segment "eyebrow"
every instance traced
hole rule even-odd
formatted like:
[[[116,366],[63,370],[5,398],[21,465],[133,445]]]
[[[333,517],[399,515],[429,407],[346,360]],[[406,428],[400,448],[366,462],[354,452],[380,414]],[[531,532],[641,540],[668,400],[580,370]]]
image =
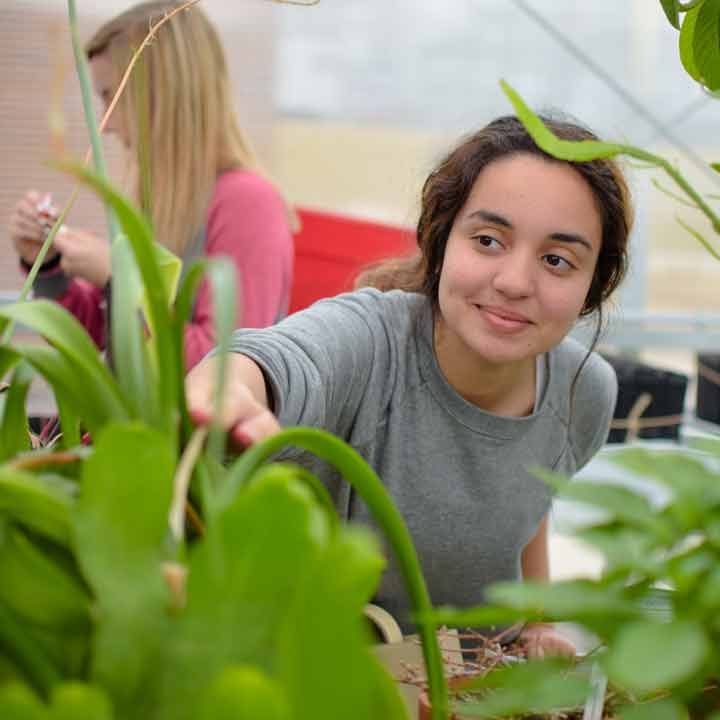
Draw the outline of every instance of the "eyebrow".
[[[496,213],[481,209],[469,214],[466,219],[470,220],[478,218],[493,224],[510,229],[514,229],[512,223],[505,217]],[[586,248],[587,250],[592,251],[592,246],[590,242],[581,235],[573,233],[555,232],[549,235],[550,238],[564,243],[574,244],[578,244]]]

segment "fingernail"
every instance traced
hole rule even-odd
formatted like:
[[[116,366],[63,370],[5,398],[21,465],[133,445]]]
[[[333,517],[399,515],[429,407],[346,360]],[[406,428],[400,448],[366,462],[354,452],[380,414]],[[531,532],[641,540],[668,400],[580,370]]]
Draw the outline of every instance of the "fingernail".
[[[238,444],[244,447],[250,447],[255,441],[255,439],[247,430],[236,428],[231,431],[231,435],[234,441]]]

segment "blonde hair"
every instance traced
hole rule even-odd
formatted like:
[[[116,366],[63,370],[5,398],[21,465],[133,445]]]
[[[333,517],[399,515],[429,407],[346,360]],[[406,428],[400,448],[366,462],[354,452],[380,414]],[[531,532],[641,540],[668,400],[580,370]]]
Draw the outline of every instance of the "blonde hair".
[[[162,26],[136,66],[116,110],[120,113],[137,159],[135,189],[136,199],[151,219],[157,239],[164,245],[181,256],[205,225],[207,208],[218,175],[229,168],[258,169],[258,163],[248,141],[239,127],[232,104],[232,95],[224,53],[218,34],[203,11],[193,7],[178,13]],[[134,51],[139,47],[152,25],[181,3],[171,0],[156,0],[135,5],[101,27],[85,47],[88,59],[103,54],[110,60],[119,83]]]

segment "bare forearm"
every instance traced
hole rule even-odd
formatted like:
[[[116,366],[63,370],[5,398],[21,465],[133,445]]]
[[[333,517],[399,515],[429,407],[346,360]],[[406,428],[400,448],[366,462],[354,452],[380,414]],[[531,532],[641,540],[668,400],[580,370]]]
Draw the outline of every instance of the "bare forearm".
[[[536,534],[530,541],[523,551],[522,556],[522,570],[523,578],[527,580],[536,580],[541,581],[549,579],[549,563],[548,540],[547,528],[548,520],[547,515],[543,520]]]

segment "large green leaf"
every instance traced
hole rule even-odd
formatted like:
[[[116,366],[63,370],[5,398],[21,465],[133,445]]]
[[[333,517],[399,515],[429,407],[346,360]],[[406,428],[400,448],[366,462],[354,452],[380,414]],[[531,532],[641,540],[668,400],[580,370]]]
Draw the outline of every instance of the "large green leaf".
[[[283,631],[282,619],[287,615],[304,577],[310,570],[329,537],[329,528],[325,512],[317,506],[309,490],[300,483],[288,484],[274,477],[253,484],[208,524],[205,536],[191,551],[187,587],[187,607],[177,618],[166,651],[167,655],[156,672],[159,687],[157,717],[172,720],[192,719],[197,699],[226,665],[251,664],[272,675],[280,635]]]
[[[499,583],[489,586],[486,597],[490,603],[502,606],[508,606],[557,621],[576,621],[595,626],[599,623],[610,625],[618,621],[640,617],[642,613],[641,609],[624,597],[622,591],[591,580],[574,580],[548,583],[526,581],[521,583]]]
[[[618,523],[603,525],[582,529],[575,533],[576,537],[599,550],[604,556],[606,563],[605,572],[631,571],[643,573],[652,577],[660,571],[661,561],[656,555],[655,551],[658,545],[657,541],[654,536],[644,531],[633,528],[628,528]]]
[[[660,0],[663,9],[669,21],[676,29],[680,29],[680,25],[678,4],[678,0]]]
[[[114,399],[101,390],[88,379],[80,374],[75,364],[68,358],[54,348],[42,345],[16,345],[16,349],[43,377],[53,389],[59,408],[66,414],[70,413],[70,423],[73,416],[81,418],[84,426],[92,433],[99,431],[105,424],[115,418],[116,406]]]
[[[58,166],[90,187],[114,210],[124,234],[132,248],[146,294],[148,313],[147,319],[153,336],[153,346],[157,352],[156,365],[163,370],[158,373],[158,389],[161,411],[165,420],[167,430],[174,434],[178,417],[178,377],[181,373],[181,359],[177,354],[173,338],[167,282],[161,267],[159,252],[154,243],[151,229],[146,219],[119,193],[108,183],[80,164],[64,163]]]
[[[608,512],[613,518],[624,522],[632,526],[644,528],[651,531],[662,531],[662,527],[654,509],[646,497],[628,488],[613,484],[589,482],[574,482],[565,486],[561,494],[562,498],[590,505]]]
[[[89,622],[90,599],[86,590],[75,576],[69,572],[54,556],[51,547],[38,545],[19,528],[8,525],[0,534],[0,601],[20,618],[36,625],[61,631],[86,633]]]
[[[694,25],[694,31],[692,44],[694,64],[700,76],[700,82],[712,91],[720,90],[720,0],[705,0],[698,8],[697,20]]]
[[[231,666],[222,671],[202,695],[198,711],[195,716],[195,720],[290,720],[292,716],[282,687],[265,673],[252,666]]]
[[[69,488],[52,482],[47,482],[40,476],[10,468],[6,466],[0,466],[0,512],[16,522],[29,528],[42,536],[48,537],[62,546],[68,546],[71,538],[71,528],[70,515],[73,502],[73,494]]]
[[[8,659],[35,691],[42,697],[47,697],[54,686],[60,682],[61,678],[58,668],[47,656],[43,649],[26,629],[15,614],[0,602],[0,655]],[[0,693],[0,709],[4,701]],[[6,716],[0,715],[5,720]],[[15,699],[14,694],[11,699]]]
[[[579,673],[569,672],[568,663],[557,659],[550,659],[493,670],[478,681],[467,683],[467,691],[485,689],[484,693],[475,693],[456,705],[457,711],[464,717],[507,717],[517,715],[548,713],[558,711],[578,710],[585,700],[590,690],[588,678]]]
[[[26,685],[17,682],[0,687],[0,717],[4,720],[49,720],[48,713],[44,705],[30,690]]]
[[[709,520],[720,505],[720,475],[712,471],[697,457],[686,451],[662,452],[652,452],[642,449],[628,449],[614,455],[613,461],[637,474],[651,479],[667,487],[672,491],[673,499],[667,508],[666,515],[673,518],[678,527],[676,532],[684,533],[701,527]]]
[[[428,674],[430,698],[436,714],[444,712],[447,702],[447,690],[442,667],[442,660],[431,612],[432,606],[414,545],[403,519],[387,490],[376,474],[356,451],[338,438],[322,430],[298,427],[286,430],[248,449],[231,469],[223,486],[215,496],[209,509],[211,515],[225,507],[235,496],[238,490],[257,469],[275,453],[289,445],[308,450],[332,465],[354,489],[367,505],[375,521],[384,534],[398,561],[422,641],[423,654]]]
[[[574,141],[562,140],[558,138],[549,130],[538,116],[532,112],[519,95],[504,79],[500,84],[504,92],[511,102],[518,117],[526,128],[537,145],[544,151],[555,158],[575,162],[584,162],[604,158],[610,158],[627,151],[628,146],[591,140]]]
[[[113,716],[112,708],[108,698],[101,688],[80,683],[66,683],[56,687],[52,695],[49,720],[112,720]]]
[[[113,699],[120,717],[141,716],[143,705],[152,701],[149,686],[153,686],[158,668],[159,647],[166,641],[168,590],[163,580],[162,565],[175,466],[175,460],[168,438],[157,431],[137,425],[115,425],[107,428],[95,442],[95,452],[85,463],[82,475],[82,488],[75,515],[78,560],[95,593],[99,612],[93,655],[92,678],[103,686]]]
[[[616,715],[622,720],[688,720],[688,715],[687,710],[676,700],[670,698],[666,698],[651,702],[637,703],[621,706],[616,709]]]
[[[163,420],[159,411],[159,386],[155,369],[150,359],[141,309],[143,290],[140,277],[131,248],[126,238],[121,235],[112,242],[112,257],[113,277],[118,280],[113,281],[110,312],[111,318],[113,368],[123,393],[131,407],[132,416],[154,427],[162,428]]]
[[[684,17],[679,38],[679,49],[681,62],[687,73],[698,82],[702,81],[699,69],[695,60],[695,38],[697,23],[701,7],[698,6],[690,10]]]
[[[200,258],[193,261],[185,270],[184,276],[181,278],[173,311],[173,332],[176,352],[178,357],[182,359],[182,371],[178,377],[178,394],[180,401],[180,409],[184,435],[188,438],[194,429],[187,412],[184,382],[186,372],[184,352],[185,325],[191,320],[196,295],[205,273],[209,259],[205,258]]]
[[[111,419],[123,420],[128,417],[127,406],[115,380],[106,366],[102,363],[96,347],[85,330],[73,316],[55,302],[46,300],[38,300],[33,302],[19,303],[0,307],[0,316],[8,317],[26,325],[46,338],[68,362],[74,372],[83,380],[86,394],[91,392],[98,404],[102,404]]]
[[[23,363],[18,366],[13,373],[9,388],[4,392],[0,393],[0,462],[3,462],[30,448],[29,428],[27,423],[26,400],[33,374],[28,364]]]
[[[701,668],[707,657],[710,647],[703,628],[699,623],[687,620],[681,620],[670,623],[637,622],[626,625],[618,633],[605,659],[605,666],[610,679],[625,687],[638,692],[647,692],[655,690],[670,689],[686,680]]]
[[[403,704],[396,688],[371,652],[363,620],[363,609],[378,585],[384,562],[374,538],[365,532],[347,530],[336,535],[309,572],[303,576],[290,611],[284,620],[279,637],[278,671],[298,720],[334,720],[339,717],[352,718],[406,718]],[[327,662],[336,651],[339,642],[343,648],[342,663]]]

